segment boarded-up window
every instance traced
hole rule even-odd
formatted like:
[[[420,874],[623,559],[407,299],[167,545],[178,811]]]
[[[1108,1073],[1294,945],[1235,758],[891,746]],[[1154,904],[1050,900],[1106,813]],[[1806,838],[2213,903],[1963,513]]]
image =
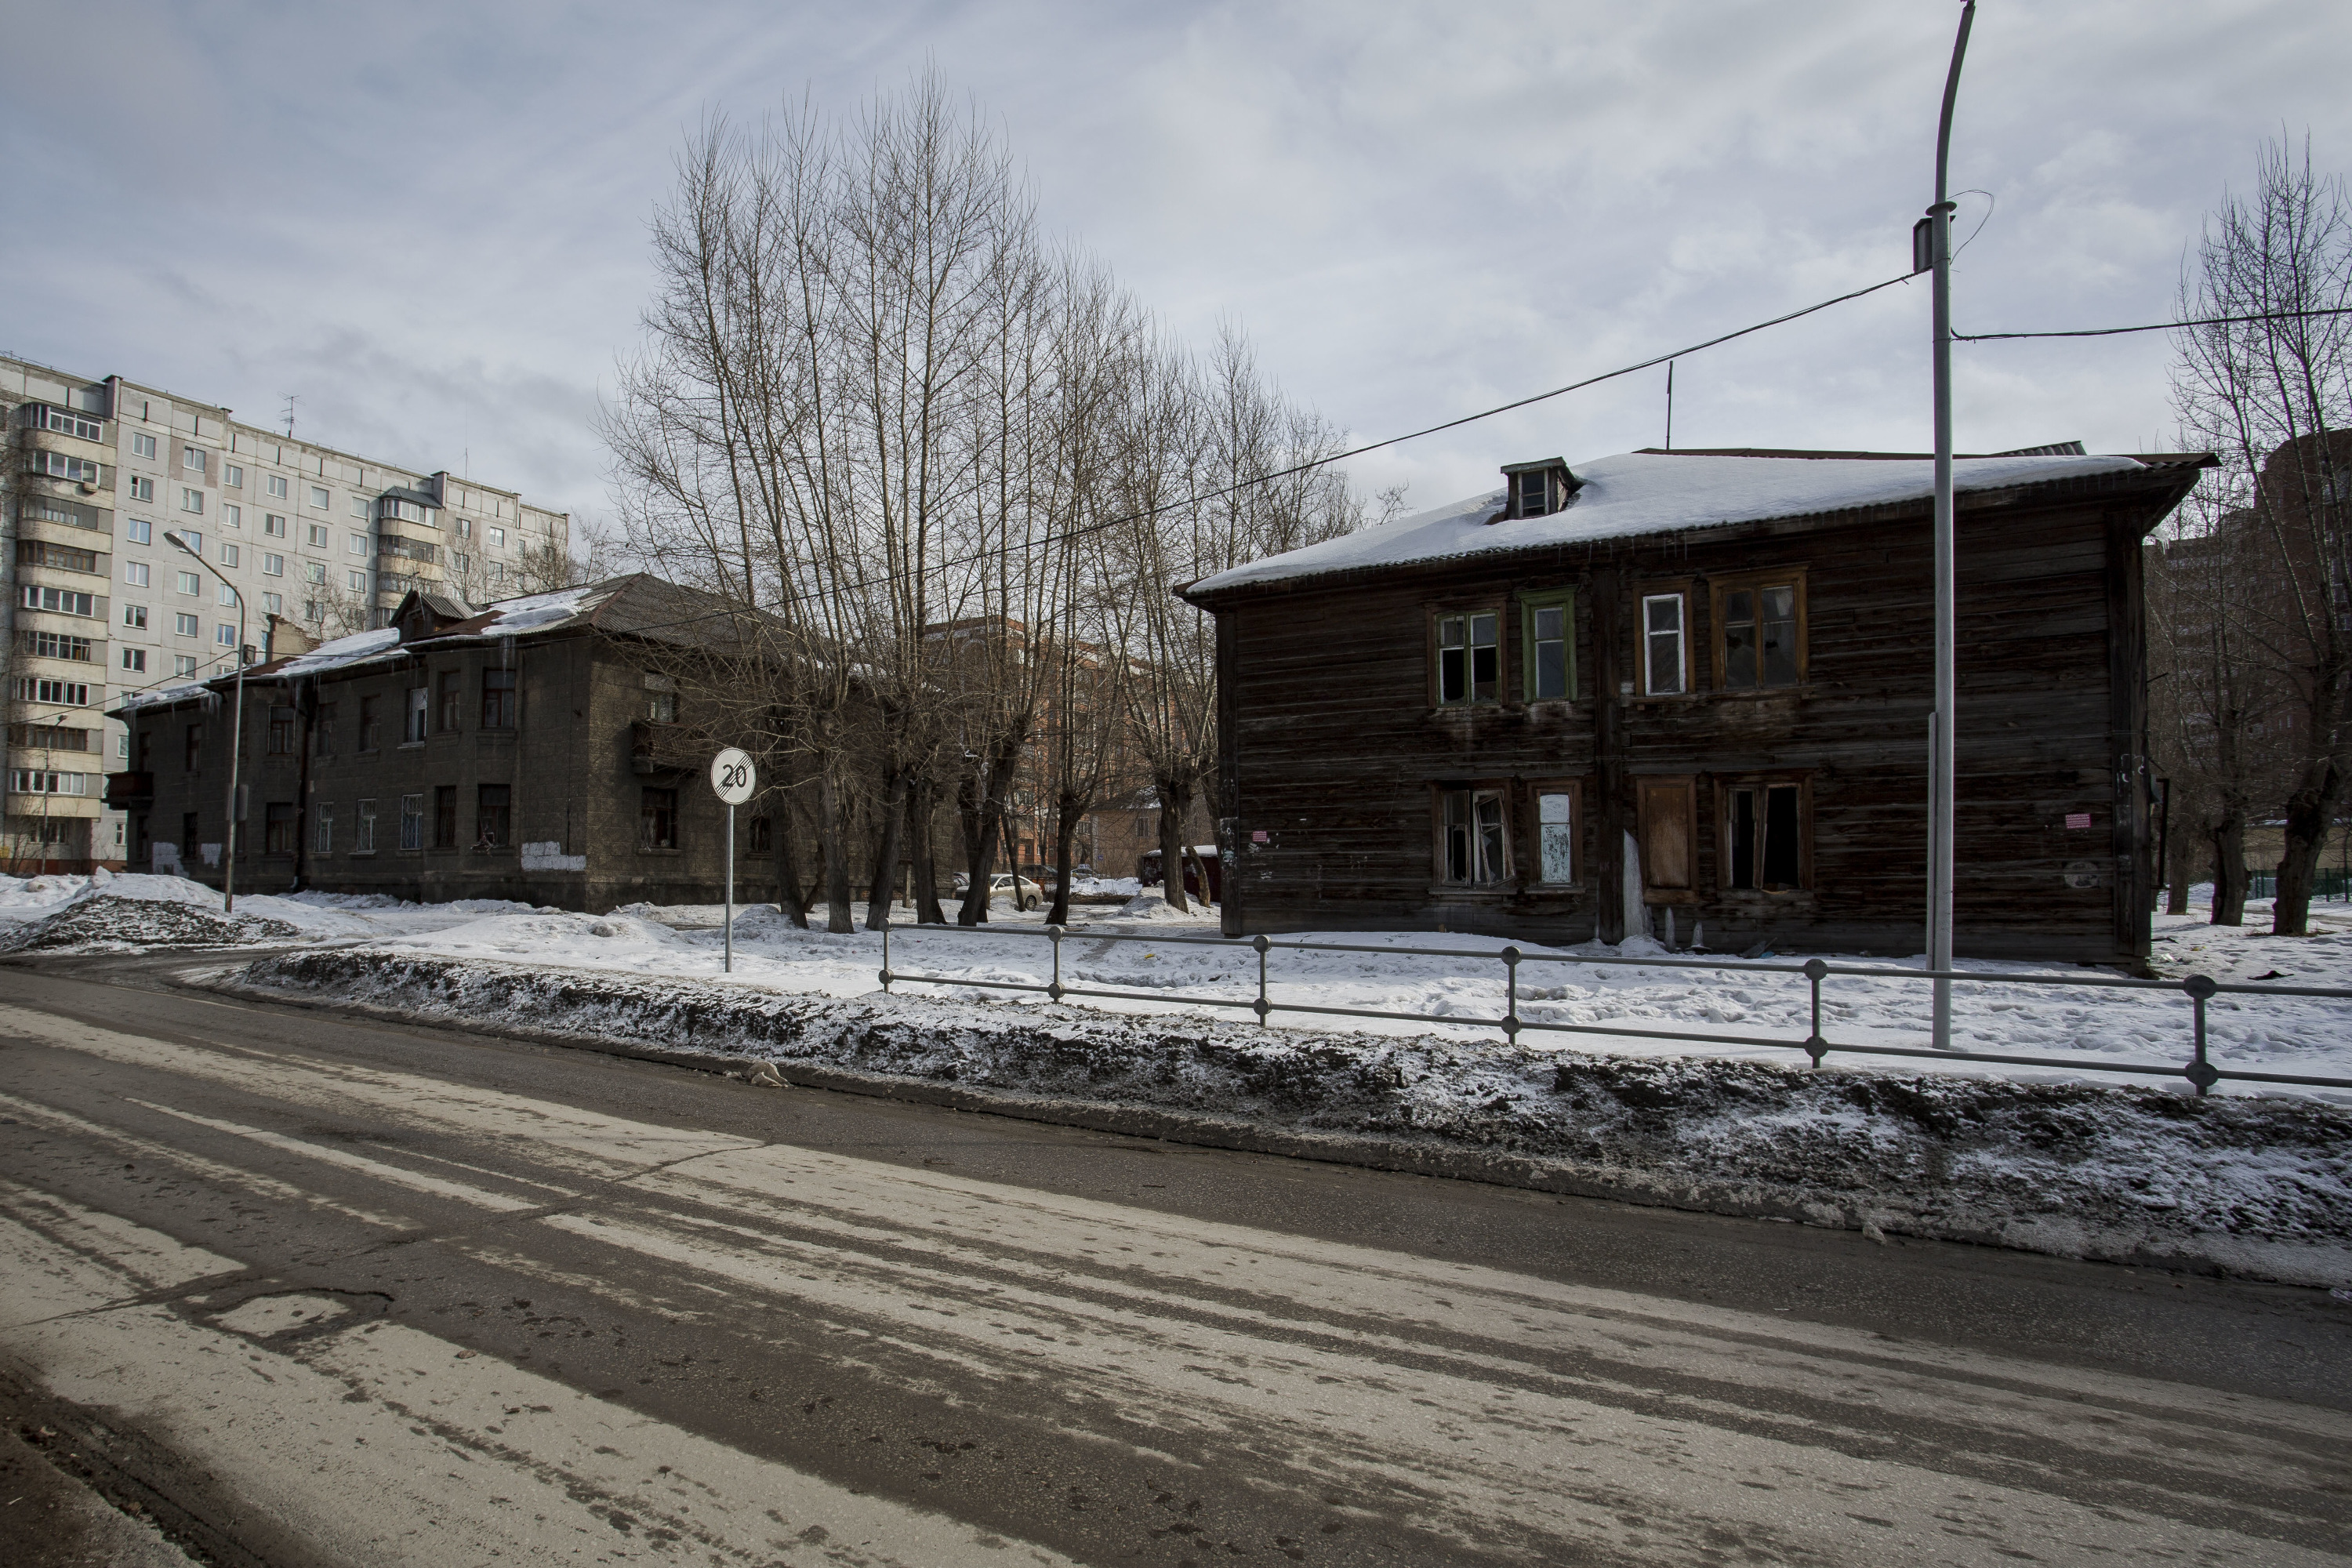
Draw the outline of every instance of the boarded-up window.
[[[1575,793],[1568,789],[1539,789],[1535,795],[1539,880],[1546,884],[1567,884],[1574,881],[1574,858],[1576,826]]]
[[[1642,879],[1647,894],[1687,893],[1693,887],[1694,858],[1694,783],[1689,777],[1642,778],[1638,780],[1639,843]]]
[[[1803,785],[1794,782],[1734,785],[1725,792],[1724,885],[1733,889],[1788,892],[1805,887],[1806,802]]]

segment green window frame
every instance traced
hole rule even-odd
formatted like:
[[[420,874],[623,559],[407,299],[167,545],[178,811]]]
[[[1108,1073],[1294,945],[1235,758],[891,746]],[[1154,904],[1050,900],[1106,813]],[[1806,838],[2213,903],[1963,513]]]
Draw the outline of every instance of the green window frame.
[[[1578,689],[1575,659],[1576,595],[1572,589],[1521,595],[1522,700],[1528,702],[1547,700],[1574,700]],[[1552,689],[1550,683],[1557,680],[1559,689]],[[1549,651],[1556,645],[1557,656]]]

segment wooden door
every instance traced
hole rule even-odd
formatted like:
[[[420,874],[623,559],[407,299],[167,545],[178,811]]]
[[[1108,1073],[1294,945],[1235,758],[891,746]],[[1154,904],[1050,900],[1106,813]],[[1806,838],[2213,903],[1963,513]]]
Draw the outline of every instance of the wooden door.
[[[1645,901],[1653,902],[1683,902],[1691,900],[1695,884],[1695,780],[1685,777],[1642,777],[1637,779],[1638,842]]]

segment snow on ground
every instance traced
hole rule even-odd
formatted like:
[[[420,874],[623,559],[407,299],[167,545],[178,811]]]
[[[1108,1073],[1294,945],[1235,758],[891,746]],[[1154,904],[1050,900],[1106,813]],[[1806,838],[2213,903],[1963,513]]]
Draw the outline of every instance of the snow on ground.
[[[301,942],[366,944],[401,953],[707,981],[793,994],[853,999],[880,991],[882,934],[795,929],[770,905],[738,906],[733,973],[724,973],[719,906],[632,906],[599,917],[485,900],[419,906],[373,895],[243,896],[236,912],[292,926]],[[1675,954],[1639,937],[1622,947],[1522,948],[1518,999],[1522,1046],[1548,1052],[1727,1057],[1802,1063],[1797,1046],[1811,1031],[1810,988],[1794,958]],[[1294,933],[1276,939],[1266,966],[1275,1025],[1390,1037],[1425,1035],[1475,1050],[1503,1046],[1504,939],[1417,931]],[[2100,1065],[2184,1063],[2189,1056],[2191,1006],[2179,993],[2063,985],[1961,984],[1954,986],[1955,1042],[1965,1051],[2056,1058],[2080,1068],[1831,1054],[1832,1062],[1980,1076],[2118,1081]],[[1258,968],[1254,950],[1219,940],[1214,910],[1171,910],[1158,891],[1076,910],[1060,955],[1065,986],[1131,994],[1073,999],[1098,1011],[1250,1021]],[[2224,982],[2352,989],[2352,906],[2315,905],[2310,938],[2271,938],[2268,905],[2251,904],[2245,927],[2212,927],[2204,912],[2157,917],[2154,966],[2161,977],[2204,973]],[[1042,910],[1018,914],[1000,900],[986,929],[894,928],[888,958],[899,995],[1039,1006],[1054,964]],[[2209,1052],[2222,1068],[2352,1079],[2352,999],[2223,995],[2209,1004]],[[1825,981],[1821,1031],[1833,1045],[1923,1047],[1929,986],[1883,973]],[[0,879],[0,931],[96,895],[216,908],[218,894],[184,878],[101,874],[97,878]],[[1990,976],[2083,976],[2105,972],[1971,962],[1962,967]],[[1922,959],[1825,955],[1836,965],[1916,971]],[[1760,1045],[1647,1038],[1677,1030],[1786,1043]],[[1284,1003],[1411,1016],[1375,1019],[1282,1010]],[[139,945],[136,931],[109,927],[108,946]],[[2314,1089],[2316,1096],[2352,1104],[2352,1091]],[[2222,1091],[2305,1092],[2224,1083]],[[185,943],[179,922],[157,944]],[[1300,950],[1296,943],[1327,943],[1357,951]],[[1656,958],[1636,965],[1576,960]]]

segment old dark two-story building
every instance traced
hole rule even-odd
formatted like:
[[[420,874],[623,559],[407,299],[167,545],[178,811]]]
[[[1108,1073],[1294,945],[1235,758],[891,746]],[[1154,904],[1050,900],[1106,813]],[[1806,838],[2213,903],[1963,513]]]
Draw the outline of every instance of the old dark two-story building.
[[[1925,458],[1862,453],[1640,451],[1571,468],[1558,459],[1510,465],[1501,491],[1220,574],[1184,591],[1217,617],[1221,686],[1219,811],[1227,932],[1393,927],[1489,931],[1557,943],[1646,931],[1709,946],[1916,952],[1924,945],[1927,731],[1932,691],[1931,464]],[[2202,456],[2100,457],[2071,445],[1958,461],[1957,949],[1964,954],[2137,963],[2147,952],[2150,877],[2140,543],[2194,484]]]
[[[476,609],[436,595],[411,594],[387,626],[247,669],[236,879],[241,891],[273,892],[303,888],[432,900],[494,897],[597,911],[632,901],[716,901],[724,874],[724,812],[704,777],[712,750],[681,723],[680,650],[723,651],[731,618],[709,596],[640,574]],[[235,678],[219,677],[124,703],[135,767],[109,777],[109,802],[131,812],[131,865],[220,883],[226,837]],[[739,853],[767,865],[764,806],[740,822]]]

